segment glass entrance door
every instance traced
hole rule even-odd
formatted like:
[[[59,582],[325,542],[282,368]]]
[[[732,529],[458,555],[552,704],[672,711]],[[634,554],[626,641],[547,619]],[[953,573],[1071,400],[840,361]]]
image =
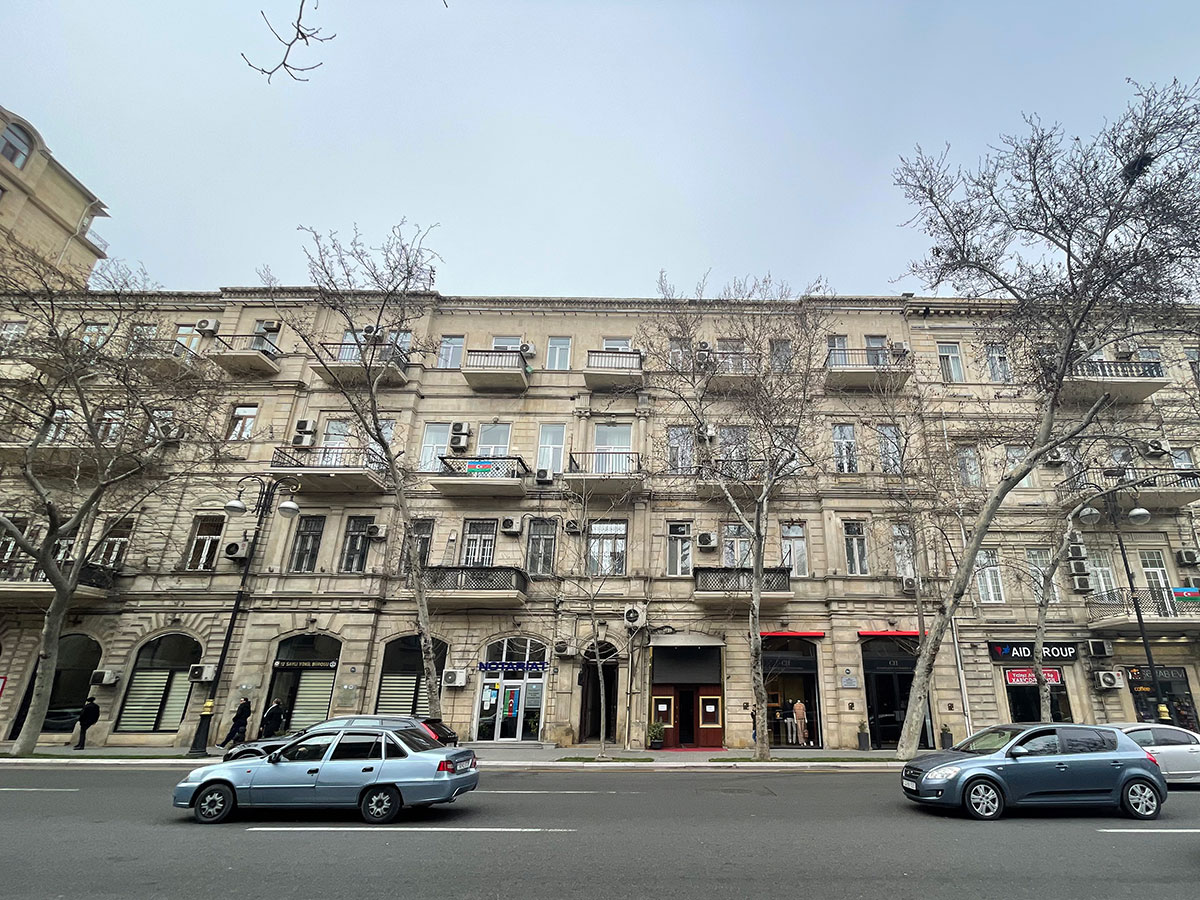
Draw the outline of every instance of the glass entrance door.
[[[496,641],[488,647],[485,665],[496,664],[493,670],[483,669],[476,724],[476,740],[519,741],[539,741],[543,707],[547,645],[535,639],[514,637]]]

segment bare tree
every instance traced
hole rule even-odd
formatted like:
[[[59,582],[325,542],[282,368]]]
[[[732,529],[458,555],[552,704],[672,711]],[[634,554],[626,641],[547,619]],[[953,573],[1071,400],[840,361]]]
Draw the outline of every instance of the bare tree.
[[[4,319],[0,364],[9,384],[0,395],[0,450],[4,476],[0,482],[1,578],[45,583],[53,589],[43,616],[36,674],[27,715],[11,753],[22,756],[34,750],[50,701],[63,622],[79,591],[112,588],[137,513],[150,497],[176,494],[190,477],[214,475],[220,468],[221,426],[211,415],[222,383],[185,336],[158,337],[162,323],[144,274],[113,263],[95,275],[90,290],[20,246],[10,243],[0,256],[0,315]]]
[[[931,249],[909,269],[931,289],[948,286],[965,298],[992,298],[977,305],[986,339],[1006,348],[1033,429],[1024,455],[1011,461],[974,518],[949,589],[920,649],[898,756],[912,757],[922,726],[934,661],[949,624],[968,588],[982,542],[990,532],[1005,497],[1049,453],[1089,432],[1113,398],[1107,390],[1083,398],[1071,391],[1090,373],[1085,357],[1105,347],[1165,328],[1195,296],[1200,268],[1200,97],[1196,86],[1172,85],[1135,89],[1135,97],[1124,113],[1089,139],[1067,138],[1062,129],[1028,116],[1026,134],[1007,137],[971,171],[950,166],[947,151],[934,156],[919,150],[896,169],[896,182],[917,210],[912,221],[930,237]]]

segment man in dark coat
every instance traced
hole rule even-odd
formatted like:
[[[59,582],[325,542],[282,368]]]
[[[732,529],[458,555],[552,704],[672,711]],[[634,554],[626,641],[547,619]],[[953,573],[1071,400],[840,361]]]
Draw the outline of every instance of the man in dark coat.
[[[74,749],[79,750],[85,749],[86,735],[87,729],[97,722],[100,716],[100,707],[96,704],[94,696],[89,696],[80,711],[78,721],[80,732],[78,742]]]
[[[282,727],[284,711],[280,698],[275,698],[263,717],[260,728],[259,739],[274,737]]]
[[[251,709],[251,705],[249,699],[243,696],[236,710],[227,735],[218,745],[223,748],[228,744],[236,745],[245,741]]]

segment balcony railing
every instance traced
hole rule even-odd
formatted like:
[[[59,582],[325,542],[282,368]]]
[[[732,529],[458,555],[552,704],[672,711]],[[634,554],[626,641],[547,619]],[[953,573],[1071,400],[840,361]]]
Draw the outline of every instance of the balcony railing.
[[[754,573],[750,567],[694,567],[695,591],[700,592],[750,593]],[[790,569],[785,567],[772,567],[763,569],[762,591],[772,593],[786,592],[790,590]]]
[[[737,350],[715,350],[710,352],[712,361],[712,370],[714,374],[729,375],[748,375],[757,373],[760,369],[761,359],[761,353]]]
[[[1085,600],[1089,622],[1126,616],[1134,617],[1140,609],[1143,618],[1157,619],[1187,617],[1200,617],[1200,602],[1177,601],[1169,589],[1117,589],[1092,594]]]
[[[825,364],[827,368],[881,368],[901,365],[911,357],[907,352],[900,353],[886,347],[880,348],[852,349],[846,348],[833,348],[828,351]]]
[[[238,334],[219,336],[214,336],[213,349],[218,353],[224,351],[233,352],[258,351],[274,360],[283,353],[280,349],[267,334]]]
[[[581,453],[570,453],[569,458],[568,472],[592,475],[613,475],[632,474],[640,471],[640,454],[627,451],[597,451]]]
[[[153,358],[162,358],[173,357],[178,359],[186,365],[195,365],[201,361],[200,355],[178,340],[174,339],[138,339],[131,342],[130,347],[130,355],[134,357]]]
[[[0,564],[0,582],[19,583],[47,583],[48,579],[43,571],[30,560],[11,560]],[[78,585],[103,589],[109,589],[113,586],[115,573],[111,568],[92,563],[85,563],[81,568]],[[62,564],[65,569],[70,563],[65,561]]]
[[[1069,375],[1076,378],[1105,379],[1119,378],[1130,379],[1165,379],[1165,370],[1161,362],[1144,360],[1095,360],[1083,359],[1071,365]]]
[[[106,255],[109,248],[109,242],[93,231],[89,229],[84,236],[94,245]]]
[[[432,566],[424,568],[424,584],[428,590],[443,591],[516,591],[523,593],[527,591],[527,577],[524,571],[514,567],[502,566]]]
[[[326,447],[317,447],[304,451],[298,451],[290,447],[280,447],[275,450],[272,459],[272,467],[316,470],[331,469],[363,469],[383,473],[387,473],[387,463],[383,453],[372,448]]]
[[[1071,475],[1056,486],[1056,492],[1060,500],[1064,501],[1095,489],[1091,485],[1109,488],[1129,483],[1134,490],[1159,490],[1168,489],[1193,490],[1200,489],[1200,469],[1162,469],[1142,467],[1113,467],[1104,469],[1094,468],[1085,469]]]
[[[633,372],[641,371],[642,366],[642,355],[640,351],[634,350],[589,350],[587,364],[589,368],[596,368],[626,370]]]
[[[443,470],[437,474],[443,476],[457,476],[484,479],[504,479],[521,478],[531,473],[524,459],[518,456],[475,457],[459,456],[439,456]]]
[[[526,360],[523,354],[516,350],[467,350],[464,368],[523,370],[526,364]]]
[[[406,349],[396,344],[371,344],[326,342],[319,345],[329,360],[336,363],[360,363],[365,360],[372,364],[395,364],[401,366],[407,365],[408,354]]]

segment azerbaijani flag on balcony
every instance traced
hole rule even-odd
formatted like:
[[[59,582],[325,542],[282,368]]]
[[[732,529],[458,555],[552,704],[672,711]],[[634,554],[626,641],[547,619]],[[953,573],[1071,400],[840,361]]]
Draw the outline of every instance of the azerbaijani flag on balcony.
[[[1178,602],[1195,602],[1200,603],[1200,587],[1172,587],[1174,600]]]
[[[485,473],[492,472],[496,467],[496,461],[492,460],[471,460],[466,463],[466,469],[467,473]]]

